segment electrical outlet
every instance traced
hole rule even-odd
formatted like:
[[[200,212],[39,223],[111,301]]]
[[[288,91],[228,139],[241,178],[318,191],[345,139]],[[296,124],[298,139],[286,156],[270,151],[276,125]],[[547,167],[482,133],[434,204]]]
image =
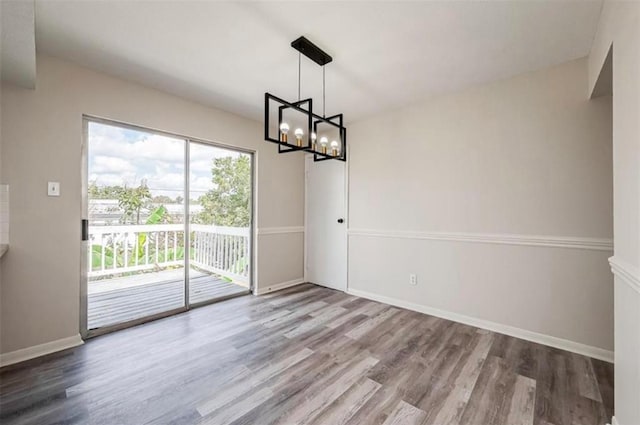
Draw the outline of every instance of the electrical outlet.
[[[409,279],[409,284],[412,285],[417,285],[417,275],[415,274],[410,274]]]

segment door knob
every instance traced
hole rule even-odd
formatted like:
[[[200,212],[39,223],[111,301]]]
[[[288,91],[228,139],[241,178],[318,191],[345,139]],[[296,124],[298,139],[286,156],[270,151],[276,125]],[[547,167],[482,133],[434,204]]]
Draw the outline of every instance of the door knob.
[[[344,219],[342,218],[340,218],[336,221],[339,223],[343,223],[344,221]]]

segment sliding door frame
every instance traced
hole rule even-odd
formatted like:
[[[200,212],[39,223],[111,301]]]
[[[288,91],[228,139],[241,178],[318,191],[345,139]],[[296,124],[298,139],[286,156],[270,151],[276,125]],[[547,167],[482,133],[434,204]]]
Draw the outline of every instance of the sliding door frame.
[[[95,329],[88,329],[88,272],[87,241],[81,240],[80,247],[80,315],[79,326],[82,339],[86,339],[134,326],[187,311],[192,309],[237,297],[253,293],[255,281],[255,260],[256,256],[255,243],[255,218],[257,198],[256,187],[256,151],[249,149],[188,136],[87,114],[82,114],[81,170],[81,219],[88,220],[88,152],[88,126],[91,122],[124,128],[184,140],[184,164],[185,176],[184,189],[185,193],[184,226],[185,259],[184,288],[184,306],[149,316]],[[193,304],[189,304],[190,233],[189,207],[190,203],[189,193],[190,185],[190,149],[191,143],[195,143],[233,151],[249,155],[250,159],[251,173],[250,177],[251,181],[249,237],[249,289],[240,293],[216,298]]]

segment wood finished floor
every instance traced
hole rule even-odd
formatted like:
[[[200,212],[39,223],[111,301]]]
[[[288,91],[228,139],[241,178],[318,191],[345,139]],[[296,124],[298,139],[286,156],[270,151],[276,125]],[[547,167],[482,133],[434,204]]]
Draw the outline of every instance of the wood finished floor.
[[[164,424],[382,424],[573,425],[606,424],[613,414],[613,365],[597,360],[433,317],[381,304],[312,285],[304,285],[261,297],[241,297],[91,340],[83,346],[0,370],[0,423],[5,424],[97,424],[120,425]]]

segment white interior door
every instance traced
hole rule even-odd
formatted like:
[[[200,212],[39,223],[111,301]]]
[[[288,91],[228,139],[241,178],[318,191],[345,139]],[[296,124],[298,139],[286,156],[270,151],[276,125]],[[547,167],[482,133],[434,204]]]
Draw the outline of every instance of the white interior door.
[[[346,162],[334,160],[315,162],[310,154],[306,158],[306,227],[305,231],[306,253],[306,278],[308,282],[343,291],[347,290],[347,260],[346,183]]]

